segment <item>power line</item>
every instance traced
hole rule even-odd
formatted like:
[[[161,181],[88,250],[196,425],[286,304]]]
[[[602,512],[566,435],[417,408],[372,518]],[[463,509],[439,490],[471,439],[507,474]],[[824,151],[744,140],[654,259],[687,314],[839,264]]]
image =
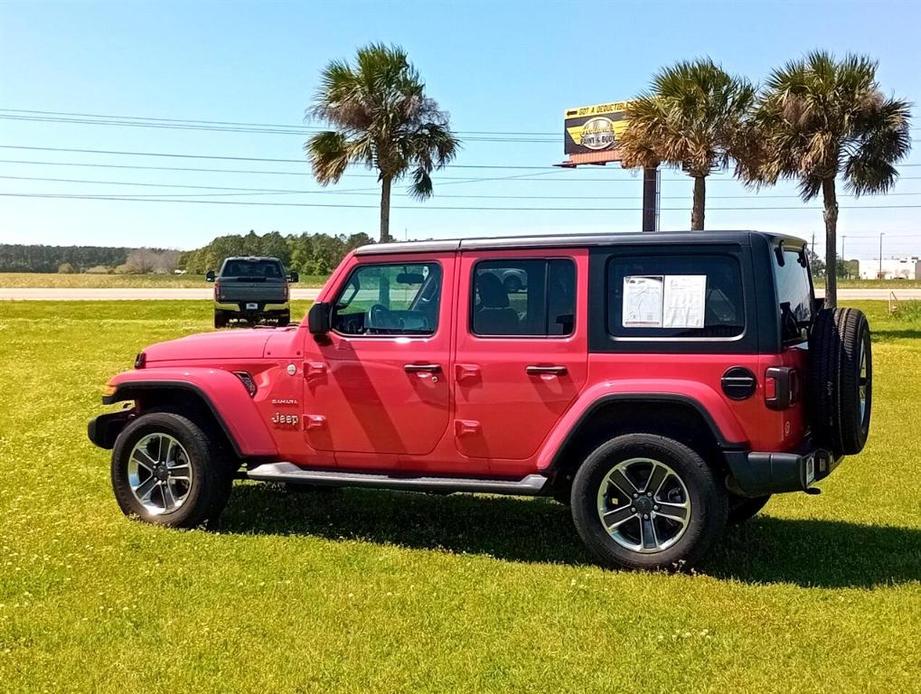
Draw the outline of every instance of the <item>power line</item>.
[[[78,153],[176,158],[201,159],[260,162],[308,164],[308,159],[273,158],[193,154],[112,150],[85,149],[33,146],[9,145],[0,145],[0,149],[8,149]],[[535,166],[509,165],[465,165],[451,163],[449,168],[486,169],[515,170],[558,170],[551,165]]]
[[[144,165],[133,165],[81,162],[44,161],[0,159],[0,163],[31,165],[59,166],[124,169],[197,172],[305,176],[305,172],[290,171],[221,169],[196,167],[168,167]],[[549,178],[538,178],[539,173],[502,177],[487,177],[481,178],[437,176],[436,181],[475,182],[484,182],[502,180],[567,182],[574,183],[637,183],[641,180],[637,177],[620,179],[614,178],[581,178],[577,176]],[[717,183],[740,183],[734,178],[716,178],[712,174],[708,179],[708,184]],[[662,182],[677,182],[688,183],[692,180],[689,176],[682,178],[662,178]],[[344,176],[371,178],[377,179],[376,174],[365,174],[346,172]],[[898,180],[921,180],[921,176],[902,176]],[[555,169],[543,172],[548,175],[561,173]]]
[[[123,186],[157,188],[231,191],[235,195],[254,194],[258,195],[273,194],[285,195],[292,194],[343,195],[364,195],[377,197],[379,192],[378,188],[315,190],[280,188],[261,188],[155,183],[108,180],[37,177],[0,175],[0,179],[9,180]],[[489,194],[438,194],[438,198],[475,199],[565,200],[612,200],[617,199],[636,200],[636,195],[578,195],[572,196]],[[707,200],[728,199],[740,199],[744,200],[761,199],[801,199],[796,195],[771,195],[754,194],[750,195],[708,195]],[[921,192],[893,192],[886,196],[921,197]],[[672,195],[659,198],[667,200],[686,200],[688,195]],[[838,198],[856,198],[851,194],[840,194]]]
[[[0,113],[0,119],[29,122],[58,123],[123,127],[205,131],[258,134],[293,135],[302,136],[326,130],[321,128],[310,128],[294,126],[287,128],[272,128],[208,125],[191,122],[185,123],[174,122],[168,123],[145,121],[132,121],[109,118],[89,118],[17,115]],[[558,143],[562,136],[549,137],[474,135],[464,135],[463,140],[469,142],[512,143]]]
[[[140,198],[135,197],[97,196],[82,194],[44,193],[0,193],[1,197],[92,200],[99,200],[133,202],[155,202],[195,204],[288,207],[316,207],[350,209],[378,209],[378,205],[331,203],[262,202],[246,201],[184,200]],[[505,211],[531,212],[552,211],[575,212],[602,211],[639,212],[642,208],[582,207],[505,207],[455,206],[397,206],[390,208],[404,210]],[[821,210],[821,207],[797,206],[729,207],[708,207],[708,211],[808,210],[813,211]],[[921,209],[920,205],[873,205],[844,207],[840,209]],[[662,208],[662,211],[688,211],[690,207]]]
[[[185,119],[74,112],[64,112],[28,109],[0,109],[0,118],[29,120],[50,119],[62,119],[104,121],[99,124],[149,124],[153,127],[170,127],[207,129],[211,127],[218,129],[261,129],[267,132],[283,134],[305,134],[325,130],[320,128],[303,125],[197,119]],[[510,137],[552,138],[557,142],[560,136],[560,132],[536,131],[457,130],[458,135],[493,137],[499,138]],[[921,131],[921,127],[910,128],[911,132]],[[114,123],[114,121],[124,121],[124,123]]]

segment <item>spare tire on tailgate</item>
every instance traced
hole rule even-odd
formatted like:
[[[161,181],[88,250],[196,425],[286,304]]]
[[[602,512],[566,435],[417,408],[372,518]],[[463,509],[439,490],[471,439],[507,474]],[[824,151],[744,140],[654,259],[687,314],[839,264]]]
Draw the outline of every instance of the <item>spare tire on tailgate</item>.
[[[836,456],[860,453],[868,438],[872,399],[872,363],[869,325],[863,312],[852,308],[822,309],[816,316],[809,342],[811,387],[809,392],[812,420],[818,445],[830,448]]]

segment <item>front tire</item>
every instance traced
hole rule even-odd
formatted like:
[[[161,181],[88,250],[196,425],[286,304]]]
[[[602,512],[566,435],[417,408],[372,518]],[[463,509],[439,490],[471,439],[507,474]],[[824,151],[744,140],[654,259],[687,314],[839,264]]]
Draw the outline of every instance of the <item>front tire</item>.
[[[727,492],[720,487],[713,472],[696,452],[681,443],[661,436],[646,434],[631,434],[614,438],[597,448],[584,462],[575,476],[571,498],[573,517],[577,531],[589,549],[604,565],[614,568],[641,569],[686,569],[698,562],[722,533],[727,522],[728,506]]]
[[[223,448],[210,438],[200,426],[184,416],[167,412],[154,412],[142,415],[125,427],[116,440],[111,463],[112,484],[116,499],[123,513],[153,524],[182,528],[192,528],[217,519],[227,502],[232,486],[233,472],[231,464],[222,453]]]

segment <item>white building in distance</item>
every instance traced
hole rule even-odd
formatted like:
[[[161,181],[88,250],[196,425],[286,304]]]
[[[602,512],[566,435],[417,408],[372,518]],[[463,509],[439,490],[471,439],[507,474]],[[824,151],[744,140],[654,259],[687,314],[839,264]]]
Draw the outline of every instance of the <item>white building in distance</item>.
[[[921,258],[914,256],[906,257],[883,258],[881,265],[879,259],[859,259],[859,275],[861,279],[873,280],[878,279],[903,279],[910,280],[921,279]]]

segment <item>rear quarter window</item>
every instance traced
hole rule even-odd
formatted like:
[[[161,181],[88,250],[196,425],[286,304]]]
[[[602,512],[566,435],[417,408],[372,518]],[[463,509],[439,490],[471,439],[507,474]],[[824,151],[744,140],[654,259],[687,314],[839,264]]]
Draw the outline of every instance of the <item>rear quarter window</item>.
[[[780,315],[782,339],[786,342],[804,340],[813,316],[813,292],[807,260],[803,249],[785,249],[781,246],[776,249],[773,260],[775,281],[778,299],[778,310]]]
[[[704,255],[618,255],[609,260],[606,273],[607,332],[617,340],[646,339],[736,339],[745,332],[745,307],[740,266],[736,257],[722,254]]]

